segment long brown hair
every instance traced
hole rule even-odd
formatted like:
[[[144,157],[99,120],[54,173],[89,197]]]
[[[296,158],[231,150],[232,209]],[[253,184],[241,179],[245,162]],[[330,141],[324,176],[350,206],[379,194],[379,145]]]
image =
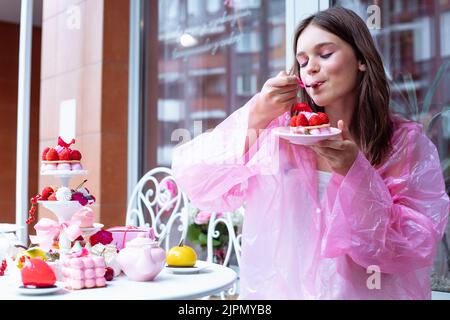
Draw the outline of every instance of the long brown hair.
[[[302,32],[310,25],[314,25],[334,34],[347,43],[352,47],[357,59],[366,65],[366,71],[359,73],[358,84],[357,104],[350,124],[349,129],[360,149],[374,166],[381,164],[391,147],[391,139],[393,132],[393,124],[389,110],[389,102],[390,90],[381,58],[376,48],[370,33],[364,21],[353,11],[340,7],[333,7],[324,11],[318,12],[304,19],[296,29],[294,41],[294,57],[296,53],[297,43]],[[321,107],[316,105],[308,95],[306,89],[301,88],[302,98],[308,102],[316,111],[324,111]],[[300,77],[300,65],[296,59],[291,72]]]

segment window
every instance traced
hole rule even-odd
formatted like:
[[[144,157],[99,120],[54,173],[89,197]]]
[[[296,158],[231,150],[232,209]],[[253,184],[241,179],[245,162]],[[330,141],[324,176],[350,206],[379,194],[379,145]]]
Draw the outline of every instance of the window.
[[[170,166],[172,149],[180,142],[173,139],[173,133],[178,129],[187,129],[192,135],[200,133],[196,129],[200,124],[203,132],[216,126],[251,98],[269,77],[285,69],[286,37],[285,15],[286,13],[285,0],[262,1],[258,0],[161,0],[157,1],[144,1],[145,48],[144,61],[144,91],[142,117],[143,136],[143,170],[147,171],[155,166]]]
[[[382,17],[383,25],[380,31],[372,34],[380,50],[391,84],[391,100],[401,105],[403,109],[394,108],[397,112],[401,111],[403,117],[422,122],[424,130],[436,146],[444,169],[450,158],[450,112],[444,112],[450,105],[450,68],[443,69],[446,64],[450,62],[450,3],[446,1],[404,1],[402,7],[399,1],[379,1]],[[434,265],[432,277],[449,277],[450,273],[445,255],[444,244],[440,242]],[[429,89],[441,70],[446,70],[434,92]],[[447,169],[443,170],[447,191],[450,190],[450,171],[447,164]],[[353,10],[355,5],[348,1],[332,1],[336,5],[342,5]],[[358,7],[371,5],[374,1],[358,1]],[[431,103],[425,106],[425,96],[433,93]],[[383,5],[388,6],[394,4],[394,10],[388,10]],[[365,14],[359,13],[362,18],[366,18]],[[436,279],[432,279],[431,283],[437,283]],[[434,36],[440,32],[440,37]],[[447,240],[446,246],[450,245]]]
[[[415,20],[415,24],[413,44],[414,44],[414,61],[417,62],[431,59],[433,55],[432,50],[433,50],[431,38],[431,24],[430,17],[421,17]]]
[[[237,94],[240,95],[249,95],[253,93],[251,92],[256,92],[257,88],[257,80],[256,75],[244,75],[246,74],[237,76]]]
[[[250,32],[242,34],[242,38],[237,42],[236,51],[239,53],[253,53],[258,52],[261,50],[261,46],[260,35],[258,32]]]
[[[450,39],[450,11],[449,11],[442,13],[441,22],[441,26],[440,30],[441,36],[441,55],[442,57],[446,57],[450,56],[450,41],[447,40]]]
[[[221,0],[209,0],[211,1],[207,1],[206,6],[208,12],[211,13],[217,13],[221,8]]]

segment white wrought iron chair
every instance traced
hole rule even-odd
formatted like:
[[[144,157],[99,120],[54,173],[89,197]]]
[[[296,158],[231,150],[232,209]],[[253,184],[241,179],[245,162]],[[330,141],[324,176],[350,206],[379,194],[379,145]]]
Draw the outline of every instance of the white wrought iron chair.
[[[220,237],[220,232],[216,228],[221,223],[225,224],[228,232],[229,238],[225,256],[223,263],[224,266],[229,266],[233,251],[238,265],[233,267],[238,274],[238,278],[231,288],[220,293],[221,299],[225,300],[227,295],[231,296],[239,294],[239,271],[241,255],[241,246],[242,236],[238,229],[238,234],[236,234],[233,221],[233,212],[225,212],[222,217],[217,217],[217,213],[213,212],[211,215],[208,228],[207,241],[207,262],[213,262],[214,253],[213,252],[213,240]],[[239,210],[245,211],[244,210],[243,206]]]
[[[172,169],[164,167],[157,167],[146,173],[139,181],[135,187],[128,202],[126,217],[126,225],[135,226],[148,226],[153,228],[156,236],[160,244],[164,243],[164,247],[166,251],[186,238],[188,223],[188,208],[189,204],[187,196],[182,192],[173,177]],[[172,230],[175,225],[178,225],[176,230],[181,236],[174,242],[170,242],[171,235],[175,230]]]

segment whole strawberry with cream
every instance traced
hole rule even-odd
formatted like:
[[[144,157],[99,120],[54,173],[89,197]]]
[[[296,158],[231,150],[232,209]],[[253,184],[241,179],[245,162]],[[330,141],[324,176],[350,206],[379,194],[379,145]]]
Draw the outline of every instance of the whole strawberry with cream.
[[[330,125],[328,116],[324,113],[320,112],[315,113],[308,104],[304,103],[297,103],[292,109],[292,114],[291,119],[289,123],[291,133],[310,135],[317,135],[326,134],[330,133]]]

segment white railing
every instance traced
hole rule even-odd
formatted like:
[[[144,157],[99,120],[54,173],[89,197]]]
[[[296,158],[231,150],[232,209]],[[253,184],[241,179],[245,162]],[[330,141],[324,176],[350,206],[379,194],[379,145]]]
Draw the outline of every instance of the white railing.
[[[207,238],[207,262],[214,262],[213,240],[220,238],[220,232],[216,229],[218,225],[222,223],[226,226],[229,238],[226,247],[226,252],[223,264],[225,266],[229,266],[233,251],[234,252],[237,264],[235,268],[238,273],[238,278],[232,287],[229,289],[220,293],[221,299],[226,299],[227,295],[233,296],[239,294],[238,288],[239,282],[239,270],[241,255],[242,234],[237,230],[239,234],[237,234],[233,221],[232,212],[226,212],[221,217],[217,217],[217,212],[212,212],[209,222]]]
[[[188,224],[188,209],[189,203],[187,197],[180,189],[173,177],[171,169],[163,167],[159,167],[151,170],[144,175],[139,181],[132,192],[128,204],[126,218],[126,225],[135,226],[149,226],[153,228],[156,236],[160,243],[164,242],[165,250],[169,250],[172,244],[170,238],[173,227],[178,224],[177,231],[181,233],[180,238],[175,243],[179,243],[181,239],[185,240]]]

